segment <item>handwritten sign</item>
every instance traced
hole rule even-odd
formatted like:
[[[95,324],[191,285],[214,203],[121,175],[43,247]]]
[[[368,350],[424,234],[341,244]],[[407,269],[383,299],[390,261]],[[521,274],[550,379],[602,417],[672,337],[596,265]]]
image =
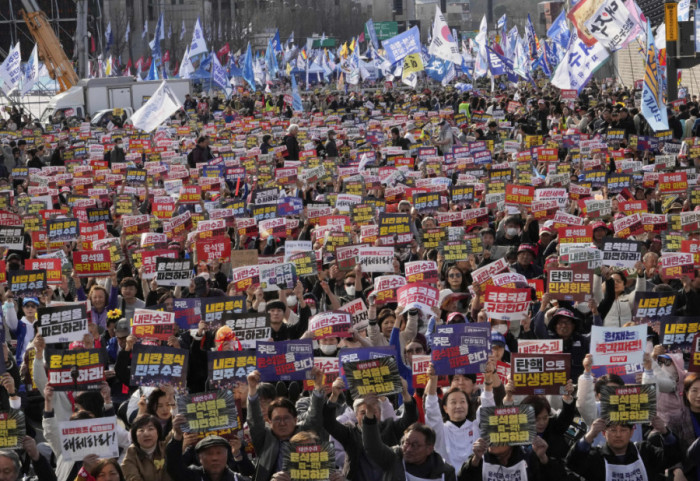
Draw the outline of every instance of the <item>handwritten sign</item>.
[[[74,462],[81,462],[87,453],[94,454],[101,458],[118,458],[119,452],[117,433],[117,421],[115,416],[91,419],[67,421],[59,423],[59,429],[62,457],[65,461]]]

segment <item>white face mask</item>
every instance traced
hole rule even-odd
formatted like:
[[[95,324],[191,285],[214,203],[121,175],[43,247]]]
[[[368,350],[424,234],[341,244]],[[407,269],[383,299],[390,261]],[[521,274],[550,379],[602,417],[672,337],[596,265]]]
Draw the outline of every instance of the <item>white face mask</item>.
[[[519,229],[517,228],[507,228],[506,230],[506,234],[509,236],[513,237],[519,234]]]
[[[497,332],[505,336],[508,331],[508,326],[505,324],[502,324],[492,327],[492,330]]]
[[[317,313],[317,309],[315,308],[310,308],[311,315],[312,317],[316,315]]]
[[[356,292],[356,290],[355,286],[345,286],[345,290],[348,296],[354,297]]]
[[[257,311],[260,312],[265,312],[266,308],[266,302],[261,302],[258,304]]]
[[[678,381],[678,374],[676,369],[673,365],[669,366],[664,365],[660,367],[662,371],[663,371],[666,376],[675,381]]]
[[[325,345],[321,344],[320,346],[319,344],[319,348],[322,353],[326,355],[331,355],[335,353],[337,349],[337,345]]]
[[[297,297],[294,295],[288,295],[286,301],[287,299],[287,305],[290,307],[294,307],[297,305],[298,301]]]

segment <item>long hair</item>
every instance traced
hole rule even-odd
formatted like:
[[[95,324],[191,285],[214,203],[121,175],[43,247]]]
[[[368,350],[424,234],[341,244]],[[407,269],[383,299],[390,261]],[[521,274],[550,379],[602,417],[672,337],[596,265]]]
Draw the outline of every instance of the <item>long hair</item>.
[[[116,459],[112,458],[108,458],[106,459],[101,459],[93,469],[90,474],[96,479],[97,479],[99,475],[106,466],[110,465],[114,466],[118,473],[119,473],[120,481],[126,481],[121,467]]]

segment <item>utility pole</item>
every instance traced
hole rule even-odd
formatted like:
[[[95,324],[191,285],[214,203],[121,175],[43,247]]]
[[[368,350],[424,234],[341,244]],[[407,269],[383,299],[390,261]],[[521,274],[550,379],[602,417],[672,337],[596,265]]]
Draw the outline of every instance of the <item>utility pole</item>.
[[[78,74],[80,78],[88,78],[89,74],[89,65],[88,58],[89,46],[89,36],[87,26],[87,0],[76,0],[76,11],[77,21],[75,37],[75,42],[77,46],[78,60]]]
[[[677,9],[678,5],[675,0],[666,0],[664,7],[664,18],[666,30],[666,57],[667,79],[667,101],[670,102],[677,99],[678,92],[677,83],[677,71],[680,66],[680,61],[678,49],[678,32]]]

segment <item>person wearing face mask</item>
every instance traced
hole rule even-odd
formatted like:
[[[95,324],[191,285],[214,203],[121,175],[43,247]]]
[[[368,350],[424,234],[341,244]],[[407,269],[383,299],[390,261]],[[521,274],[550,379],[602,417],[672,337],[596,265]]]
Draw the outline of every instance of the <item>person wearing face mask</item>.
[[[504,257],[507,251],[506,247],[495,244],[496,238],[496,232],[490,227],[485,227],[480,232],[483,249],[482,259],[478,267],[482,267],[492,262]]]
[[[110,168],[115,163],[121,163],[125,162],[125,152],[123,146],[123,141],[121,137],[115,138],[115,143],[114,148],[110,151],[109,162]]]
[[[530,213],[523,226],[520,216],[515,215],[511,215],[505,218],[499,227],[496,236],[496,244],[502,246],[518,246],[522,243],[536,244],[539,239],[539,224]]]
[[[652,351],[651,376],[647,370],[643,383],[647,384],[655,383],[657,387],[657,410],[658,416],[668,423],[673,419],[681,416],[683,408],[683,385],[687,373],[684,367],[684,362],[682,353],[666,353],[665,348],[661,345],[656,345]]]
[[[338,351],[340,339],[336,337],[329,337],[327,338],[323,338],[318,340],[318,349],[314,349],[314,357],[335,357]]]

